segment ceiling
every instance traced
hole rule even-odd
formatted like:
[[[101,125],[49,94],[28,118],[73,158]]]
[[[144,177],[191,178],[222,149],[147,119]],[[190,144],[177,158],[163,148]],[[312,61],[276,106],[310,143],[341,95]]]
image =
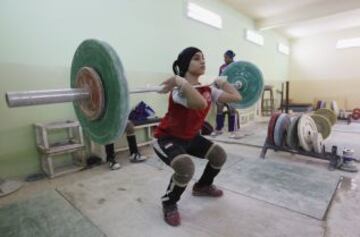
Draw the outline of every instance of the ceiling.
[[[291,39],[296,38],[300,38],[327,32],[331,32],[360,27],[360,0],[303,0],[299,1],[293,0],[222,0],[236,9],[255,20],[255,25],[258,30],[266,30],[271,29],[275,30]]]

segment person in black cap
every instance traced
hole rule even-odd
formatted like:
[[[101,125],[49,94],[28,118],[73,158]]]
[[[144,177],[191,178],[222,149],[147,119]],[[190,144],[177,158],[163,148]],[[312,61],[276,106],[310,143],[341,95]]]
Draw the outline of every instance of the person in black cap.
[[[216,79],[214,83],[217,86],[203,86],[196,88],[192,86],[196,85],[200,85],[199,77],[205,73],[205,61],[203,53],[198,49],[194,47],[190,47],[185,49],[179,54],[177,59],[173,64],[173,71],[175,75],[162,83],[163,87],[162,93],[166,93],[170,92],[168,103],[168,110],[166,114],[162,119],[154,135],[157,139],[153,144],[154,151],[162,161],[173,169],[174,173],[171,178],[166,192],[162,197],[162,203],[164,219],[169,225],[176,226],[180,224],[180,216],[177,207],[177,203],[193,176],[195,168],[191,156],[209,160],[202,175],[192,188],[192,195],[199,196],[219,197],[223,195],[223,191],[213,185],[214,178],[218,174],[226,159],[226,154],[223,148],[200,135],[200,131],[212,103],[218,101],[224,103],[240,101],[241,97],[238,91],[231,85],[224,80],[220,79]]]
[[[229,104],[225,103],[221,103],[220,102],[216,103],[217,107],[216,121],[215,130],[213,131],[211,135],[215,136],[219,135],[223,133],[224,122],[226,113],[228,114],[228,130],[230,134],[229,137],[232,138],[238,138],[236,133],[238,130],[240,126],[239,119],[239,115],[238,111]],[[234,62],[235,53],[231,50],[227,50],[224,54],[224,64],[220,66],[219,73],[219,75],[221,75],[227,66]],[[224,111],[225,106],[227,108],[227,112],[224,112]]]

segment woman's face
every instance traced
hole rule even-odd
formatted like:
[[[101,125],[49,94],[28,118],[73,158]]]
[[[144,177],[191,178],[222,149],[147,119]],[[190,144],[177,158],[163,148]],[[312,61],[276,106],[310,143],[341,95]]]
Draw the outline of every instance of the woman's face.
[[[206,69],[204,56],[203,56],[202,52],[197,52],[192,58],[189,65],[188,69],[188,73],[193,74],[191,75],[199,76],[204,74]]]

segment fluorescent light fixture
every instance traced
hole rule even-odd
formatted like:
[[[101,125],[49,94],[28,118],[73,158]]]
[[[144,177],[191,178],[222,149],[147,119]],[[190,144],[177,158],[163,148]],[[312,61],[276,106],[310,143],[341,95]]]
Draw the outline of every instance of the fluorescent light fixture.
[[[337,49],[351,48],[354,47],[360,47],[360,38],[348,38],[350,39],[346,39],[338,40],[336,46]]]
[[[191,2],[188,2],[187,7],[187,15],[188,17],[220,29],[222,28],[222,20],[221,16],[196,4]]]
[[[246,40],[247,40],[254,43],[262,46],[263,44],[264,46],[264,37],[260,34],[254,31],[250,30],[246,30],[245,32],[245,36]]]
[[[278,50],[281,54],[282,53],[286,55],[289,55],[290,51],[290,50],[288,46],[281,43],[279,43],[278,46]]]

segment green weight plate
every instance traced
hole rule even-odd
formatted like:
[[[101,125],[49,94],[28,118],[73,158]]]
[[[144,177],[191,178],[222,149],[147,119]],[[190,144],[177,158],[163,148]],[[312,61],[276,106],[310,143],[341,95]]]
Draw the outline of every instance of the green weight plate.
[[[300,116],[295,116],[297,117],[292,117],[291,120],[289,127],[287,132],[286,143],[288,146],[289,147],[296,150],[299,147],[298,132],[297,128],[299,119],[300,119]]]
[[[227,81],[234,84],[240,81],[242,86],[239,90],[240,95],[241,93],[242,99],[240,102],[231,104],[236,108],[243,109],[253,106],[258,101],[262,94],[264,85],[262,74],[258,67],[253,64],[249,62],[242,61],[232,62],[229,66],[226,67],[221,76],[227,76]]]
[[[315,114],[319,114],[325,116],[327,118],[328,118],[332,125],[334,125],[336,123],[337,119],[337,117],[335,113],[331,110],[326,108],[322,108],[317,110],[316,109]]]
[[[330,136],[332,126],[331,123],[328,118],[320,114],[314,114],[310,117],[315,121],[319,134],[320,132],[323,138],[324,139],[328,138],[329,134]]]
[[[316,125],[314,121],[310,116],[303,114],[300,118],[298,124],[298,128],[297,126],[298,131],[299,143],[302,148],[306,151],[311,151],[313,148],[313,137],[315,133],[318,133]]]
[[[71,73],[71,87],[76,88],[76,79],[78,71],[84,67],[89,67],[95,70],[100,77],[103,87],[103,91],[105,95],[105,107],[100,117],[94,120],[89,119],[82,111],[77,102],[74,102],[74,108],[79,121],[86,134],[95,142],[101,144],[107,144],[112,142],[123,134],[128,119],[129,109],[129,95],[127,81],[124,74],[124,70],[121,62],[115,50],[108,43],[98,40],[90,39],[82,42],[78,47],[72,60]]]

